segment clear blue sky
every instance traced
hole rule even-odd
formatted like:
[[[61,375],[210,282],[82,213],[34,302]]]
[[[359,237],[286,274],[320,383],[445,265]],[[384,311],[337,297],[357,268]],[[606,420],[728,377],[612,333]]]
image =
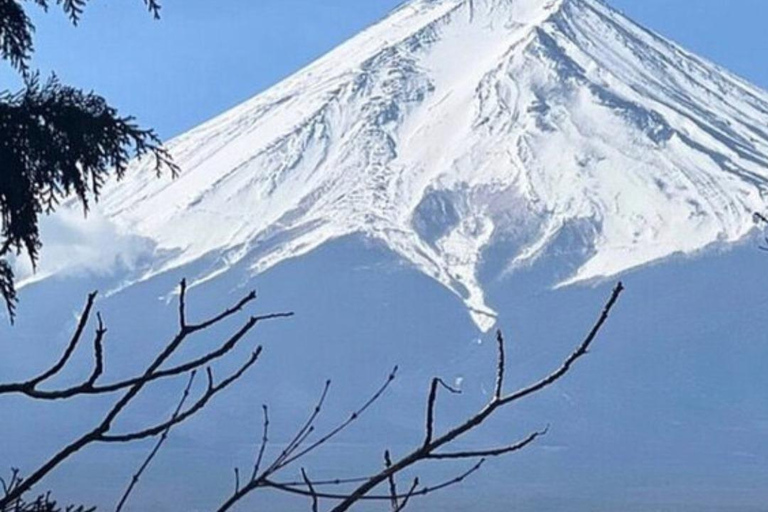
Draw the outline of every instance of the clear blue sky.
[[[102,0],[91,3],[80,26],[73,29],[55,7],[48,15],[37,15],[37,52],[34,65],[46,71],[55,70],[63,80],[101,93],[126,113],[136,114],[142,124],[155,127],[164,137],[175,135],[248,98],[316,58],[381,17],[402,1],[396,0],[164,0],[164,18],[157,23],[143,10],[140,0]],[[768,17],[768,0],[608,0],[633,19],[768,89],[768,32],[764,24]],[[0,69],[0,89],[14,82],[6,66]]]

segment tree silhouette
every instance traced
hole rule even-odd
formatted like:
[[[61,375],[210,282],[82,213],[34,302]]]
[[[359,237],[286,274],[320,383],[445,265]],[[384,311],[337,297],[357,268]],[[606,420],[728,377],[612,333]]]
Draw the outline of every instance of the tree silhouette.
[[[39,216],[53,212],[64,198],[75,197],[87,213],[90,201],[98,198],[102,186],[110,174],[122,179],[132,157],[148,156],[155,159],[155,168],[158,173],[166,169],[174,176],[178,170],[153,130],[139,127],[133,117],[120,115],[102,96],[62,84],[55,76],[41,81],[39,74],[30,70],[30,60],[34,49],[33,40],[34,26],[25,9],[30,3],[47,10],[53,2],[47,0],[0,0],[0,56],[22,76],[24,87],[18,92],[5,91],[0,92],[0,256],[0,296],[5,302],[12,321],[17,298],[9,255],[25,253],[35,266],[42,244],[39,231]],[[75,23],[79,21],[88,0],[56,0],[55,4]],[[155,17],[159,17],[160,5],[154,0],[144,0],[145,5]]]

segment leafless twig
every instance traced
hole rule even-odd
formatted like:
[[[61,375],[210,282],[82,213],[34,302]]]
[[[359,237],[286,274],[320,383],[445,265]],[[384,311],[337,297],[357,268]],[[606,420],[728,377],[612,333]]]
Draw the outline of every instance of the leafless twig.
[[[444,434],[433,439],[426,433],[430,441],[400,459],[353,490],[337,505],[331,511],[336,512],[343,512],[362,499],[381,484],[388,481],[390,475],[397,474],[422,461],[431,460],[481,457],[480,465],[485,456],[493,456],[516,451],[528,445],[543,433],[534,433],[520,443],[505,447],[474,451],[446,453],[437,451],[478,427],[500,408],[510,405],[551,385],[567,374],[575,362],[586,354],[601,329],[607,320],[610,313],[624,289],[623,284],[618,282],[594,325],[577,348],[563,363],[560,367],[539,381],[510,394],[494,396],[490,403],[473,416]],[[501,382],[506,364],[503,358],[503,336],[501,340],[497,370],[497,380]],[[430,402],[428,406],[427,416],[435,404]]]
[[[123,508],[129,497],[142,475],[146,470],[165,442],[172,427],[172,425],[165,429],[146,458],[132,478],[127,488],[121,498],[116,507],[116,512],[120,512]],[[190,395],[190,391],[196,375],[196,370],[190,374],[188,382],[183,392],[179,403],[172,416],[172,419],[177,418],[180,414],[186,401]]]
[[[400,512],[416,497],[423,496],[462,482],[481,468],[487,458],[502,456],[522,450],[547,433],[549,427],[532,433],[521,440],[508,445],[470,450],[449,450],[450,446],[465,434],[479,427],[499,409],[513,404],[555,383],[569,372],[575,362],[586,354],[605,323],[624,288],[618,282],[595,323],[573,353],[554,371],[542,379],[511,393],[504,393],[504,380],[506,368],[505,344],[503,334],[499,331],[496,336],[497,346],[496,382],[493,396],[488,404],[466,420],[441,435],[436,434],[435,416],[439,387],[454,393],[460,392],[436,377],[431,380],[427,399],[424,440],[421,445],[398,460],[394,461],[388,449],[384,455],[384,468],[376,474],[352,478],[312,481],[303,467],[301,481],[278,481],[277,474],[315,449],[321,447],[346,428],[380,398],[396,375],[394,370],[383,386],[357,411],[335,429],[304,447],[314,430],[314,426],[328,393],[330,382],[326,383],[316,406],[305,423],[269,467],[260,473],[260,469],[268,439],[268,416],[265,408],[262,439],[251,480],[236,490],[218,510],[224,512],[257,489],[273,489],[289,494],[311,498],[313,511],[318,510],[320,500],[330,500],[336,502],[331,512],[343,512],[359,501],[388,501],[392,512]],[[455,477],[434,485],[421,485],[418,478],[414,479],[407,492],[398,493],[395,476],[420,463],[464,459],[476,459],[471,468]],[[386,483],[386,492],[377,493],[376,489]]]
[[[506,368],[505,342],[501,332],[497,333],[497,358],[494,393],[489,403],[464,421],[440,434],[435,421],[439,388],[454,393],[460,393],[438,377],[431,379],[426,403],[424,440],[419,446],[395,460],[388,449],[384,454],[384,467],[377,473],[341,479],[312,480],[306,467],[300,468],[301,480],[284,482],[278,475],[311,453],[325,446],[350,427],[382,397],[397,375],[397,366],[370,398],[344,420],[323,434],[318,434],[316,424],[322,412],[331,387],[331,380],[326,382],[312,411],[281,451],[270,463],[266,463],[270,421],[268,407],[264,405],[261,439],[249,478],[242,481],[239,468],[235,469],[235,489],[219,508],[219,512],[227,511],[257,489],[270,489],[310,499],[313,512],[319,511],[322,499],[333,501],[332,512],[343,512],[359,501],[386,501],[393,512],[400,512],[414,499],[460,483],[480,469],[487,458],[502,456],[522,450],[547,433],[548,428],[534,432],[513,444],[467,450],[452,450],[453,443],[469,432],[479,427],[499,409],[511,405],[552,385],[568,373],[576,361],[586,355],[624,289],[620,282],[614,289],[596,322],[576,349],[559,367],[539,381],[510,393],[503,391]],[[0,394],[21,394],[35,399],[54,400],[81,396],[123,392],[95,427],[53,455],[27,478],[22,479],[16,470],[8,481],[0,479],[4,495],[0,499],[0,512],[21,502],[20,498],[63,462],[92,443],[125,443],[156,437],[157,442],[135,474],[117,506],[117,512],[121,511],[142,476],[165,442],[172,428],[197,414],[218,394],[240,379],[258,360],[262,350],[259,346],[236,370],[217,381],[209,364],[230,353],[259,321],[290,316],[290,313],[250,317],[217,348],[197,358],[169,367],[165,365],[189,337],[239,313],[256,297],[254,293],[248,294],[234,305],[209,319],[196,324],[189,322],[186,309],[187,285],[182,280],[178,298],[178,332],[140,375],[108,384],[99,384],[105,372],[104,341],[107,330],[99,313],[92,343],[94,366],[88,377],[76,386],[57,390],[45,390],[40,387],[64,369],[80,344],[92,312],[96,294],[90,294],[72,337],[59,359],[36,377],[20,383],[0,385]],[[113,433],[113,426],[131,402],[155,380],[188,375],[189,379],[179,404],[170,417],[151,426],[122,433]],[[404,493],[398,491],[395,477],[421,463],[472,459],[476,462],[466,471],[436,484],[424,485],[417,476]],[[194,375],[205,367],[207,385],[201,395],[188,406]]]
[[[302,480],[298,482],[289,482],[281,483],[271,480],[273,476],[287,468],[294,463],[325,444],[344,431],[375,403],[379,400],[396,377],[399,368],[395,367],[384,382],[361,407],[351,413],[349,417],[334,428],[310,442],[309,437],[316,432],[315,424],[322,410],[331,385],[331,381],[326,381],[317,403],[306,421],[299,429],[276,458],[262,470],[262,465],[269,436],[269,416],[267,407],[263,405],[263,415],[262,438],[250,479],[242,485],[238,485],[235,491],[219,508],[219,512],[224,512],[258,489],[269,488],[281,490],[300,486],[304,495],[313,499],[313,505],[327,493],[317,491],[315,487],[363,482],[369,477],[346,479],[336,479],[316,482],[309,480],[306,470],[302,468]]]
[[[17,501],[63,462],[92,443],[124,443],[149,438],[160,437],[155,448],[137,473],[118,507],[119,511],[134,488],[139,478],[161,447],[170,429],[197,414],[218,394],[234,383],[257,362],[263,348],[257,347],[246,361],[235,371],[217,382],[209,364],[231,352],[260,321],[291,316],[290,313],[248,317],[236,331],[217,348],[198,358],[170,367],[165,367],[165,363],[180,349],[190,336],[205,330],[241,312],[256,296],[253,291],[229,308],[211,318],[196,324],[188,322],[186,308],[187,288],[186,281],[181,281],[178,306],[178,331],[140,375],[110,384],[97,384],[105,372],[103,341],[107,331],[99,313],[93,342],[94,366],[89,376],[80,384],[69,388],[56,390],[42,390],[39,386],[60,373],[67,365],[80,343],[92,312],[96,296],[95,292],[89,295],[73,335],[62,355],[49,369],[24,382],[0,385],[0,394],[21,394],[34,399],[49,400],[72,398],[81,396],[123,392],[94,428],[88,431],[53,455],[25,479],[15,479],[0,499],[0,512]],[[148,385],[160,379],[177,377],[188,374],[190,380],[178,409],[169,419],[147,428],[117,434],[112,432],[114,423],[132,401],[143,392]],[[189,407],[184,408],[191,386],[192,375],[204,367],[209,382],[203,394]]]

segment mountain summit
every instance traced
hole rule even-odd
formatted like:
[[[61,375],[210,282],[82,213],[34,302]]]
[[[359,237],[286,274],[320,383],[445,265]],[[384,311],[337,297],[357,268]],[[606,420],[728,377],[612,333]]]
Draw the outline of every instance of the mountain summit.
[[[105,189],[100,211],[123,231],[150,239],[154,247],[153,265],[144,278],[212,256],[216,265],[196,277],[208,280],[241,260],[258,273],[345,235],[358,234],[377,240],[463,298],[481,330],[492,327],[496,314],[486,302],[479,272],[489,249],[502,254],[506,273],[550,254],[568,256],[573,271],[561,283],[607,276],[678,253],[692,253],[715,243],[738,241],[752,229],[752,212],[764,209],[768,175],[768,94],[635,24],[598,0],[414,0],[304,69],[256,97],[170,142],[169,147],[184,172],[175,181],[157,180],[146,163],[138,162],[126,180]]]

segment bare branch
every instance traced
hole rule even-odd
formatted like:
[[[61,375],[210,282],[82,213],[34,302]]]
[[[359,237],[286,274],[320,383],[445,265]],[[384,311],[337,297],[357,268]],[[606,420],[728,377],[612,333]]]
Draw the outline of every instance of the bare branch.
[[[410,500],[414,495],[419,484],[419,477],[415,477],[413,482],[408,492],[405,496],[402,501],[395,510],[395,512],[399,512],[404,510]]]
[[[247,321],[228,339],[217,349],[191,361],[163,370],[157,370],[152,375],[135,377],[114,383],[95,387],[90,394],[100,394],[118,391],[139,383],[141,381],[148,383],[157,380],[180,375],[203,367],[224,356],[236,347],[236,346],[253,328],[259,321],[278,318],[289,318],[293,313],[282,313],[276,314],[252,317]],[[189,326],[186,332],[191,332]]]
[[[347,484],[360,483],[364,482],[371,477],[369,475],[361,477],[342,478],[323,480],[313,481],[313,485],[316,487],[333,486],[338,486]],[[304,481],[294,480],[296,481],[280,482],[281,485],[296,487],[306,486]]]
[[[278,458],[274,462],[268,471],[271,472],[276,468],[280,467],[285,460],[299,447],[314,430],[314,424],[321,411],[328,394],[331,384],[331,380],[327,380],[320,397],[315,407],[306,422],[299,430],[291,441],[290,440]]]
[[[64,367],[74,352],[81,338],[82,334],[89,319],[90,315],[97,293],[93,292],[87,296],[86,305],[77,325],[76,329],[72,338],[64,353],[57,363],[53,365],[50,369],[39,376],[28,382],[34,387],[42,382],[59,373]]]
[[[113,443],[121,443],[134,441],[160,435],[163,431],[183,422],[198,412],[217,394],[225,389],[231,384],[237,380],[252,366],[256,363],[261,352],[261,347],[258,347],[248,360],[234,373],[222,381],[218,384],[214,384],[214,380],[212,372],[209,367],[206,369],[208,378],[208,386],[206,391],[198,400],[195,404],[185,411],[177,415],[162,423],[146,429],[125,434],[101,434],[97,440],[100,442]]]
[[[452,459],[481,458],[494,457],[507,454],[518,451],[526,447],[535,441],[539,437],[545,435],[548,431],[549,426],[545,430],[533,433],[523,440],[517,443],[507,446],[493,449],[442,453],[432,453],[426,458],[436,460]]]
[[[85,384],[85,386],[92,387],[103,373],[104,369],[103,338],[107,331],[105,327],[100,313],[97,313],[98,325],[94,339],[93,349],[94,351],[94,368],[89,378]]]
[[[287,465],[300,458],[326,443],[343,431],[352,423],[358,419],[368,408],[378,401],[396,377],[398,368],[396,365],[388,376],[386,381],[371,397],[365,404],[351,414],[348,419],[327,434],[316,441],[304,449],[288,458],[283,461],[283,465]]]
[[[264,417],[262,441],[251,478],[249,482],[230,496],[226,500],[219,508],[219,512],[227,511],[246,496],[257,489],[267,487],[276,487],[270,478],[273,474],[284,469],[297,460],[327,443],[356,420],[381,397],[395,378],[399,367],[395,367],[388,376],[386,382],[358,409],[351,414],[348,419],[314,442],[299,451],[305,440],[314,430],[314,423],[321,411],[329,390],[331,382],[327,380],[315,407],[305,423],[277,458],[260,474],[260,470],[268,437],[269,420],[266,406],[264,406]],[[343,483],[358,483],[366,481],[371,477],[363,477],[343,480],[337,479],[320,482],[313,482],[313,486],[328,485],[339,485]],[[277,484],[289,488],[293,488],[297,486],[306,486],[306,481]],[[320,493],[316,493],[318,497],[322,497]],[[312,497],[311,493],[305,495]]]
[[[497,376],[494,396],[496,400],[500,400],[503,394],[503,390],[505,367],[506,362],[505,359],[505,341],[501,330],[499,329],[497,333],[498,360],[497,367]]]
[[[394,368],[382,386],[345,420],[320,437],[313,437],[330,388],[330,380],[326,383],[313,410],[271,465],[264,462],[269,435],[269,416],[267,407],[263,406],[264,416],[261,443],[256,454],[250,480],[241,481],[239,468],[235,469],[235,490],[218,510],[226,511],[251,492],[263,487],[310,498],[313,512],[319,510],[321,498],[336,501],[333,512],[345,511],[361,500],[387,501],[392,511],[402,511],[413,499],[459,483],[480,469],[487,457],[497,457],[522,450],[546,434],[547,430],[532,433],[516,443],[498,447],[458,451],[450,450],[453,442],[480,426],[500,408],[511,405],[554,384],[570,371],[576,361],[588,353],[624,288],[618,283],[593,326],[574,351],[549,375],[512,393],[504,394],[504,383],[506,367],[505,342],[501,331],[497,333],[498,358],[494,393],[488,404],[473,415],[442,434],[436,433],[436,414],[438,391],[441,386],[452,393],[461,393],[436,376],[431,381],[427,398],[425,436],[424,442],[397,460],[393,460],[388,450],[384,453],[385,467],[375,474],[361,477],[312,481],[306,468],[301,467],[301,481],[291,482],[277,481],[276,474],[320,447],[324,446],[344,431],[383,396],[397,375],[398,367]],[[100,314],[93,344],[95,366],[85,382],[72,388],[55,391],[40,391],[35,386],[62,371],[79,344],[89,318],[95,295],[91,295],[72,339],[58,362],[39,376],[25,383],[0,386],[0,393],[22,393],[31,397],[60,398],[125,390],[95,427],[51,457],[27,479],[13,478],[10,484],[2,482],[7,494],[0,498],[0,510],[6,509],[61,463],[91,443],[122,443],[157,437],[154,447],[137,471],[116,508],[120,512],[142,476],[166,440],[172,428],[197,414],[218,394],[243,376],[257,361],[262,350],[259,346],[238,369],[217,383],[209,364],[231,352],[259,320],[288,317],[290,313],[251,317],[221,345],[204,355],[169,368],[164,367],[191,334],[210,327],[240,312],[256,296],[253,292],[223,312],[197,324],[189,324],[187,316],[187,283],[181,281],[178,311],[179,330],[139,376],[112,384],[96,385],[104,372],[104,339],[106,331]],[[151,427],[120,434],[113,433],[113,426],[132,401],[154,380],[182,375],[191,372],[190,380],[178,405],[171,417]],[[396,477],[417,464],[462,459],[478,459],[474,466],[456,477],[432,486],[422,486],[416,478],[405,493],[398,494]],[[196,370],[205,367],[208,381],[206,388],[193,404],[185,408]]]
[[[430,444],[432,440],[434,432],[434,411],[436,403],[438,385],[440,385],[450,392],[456,394],[460,394],[461,391],[448,385],[441,378],[434,378],[431,382],[430,391],[428,397],[428,401],[426,417],[426,431],[424,444],[425,446]]]
[[[473,467],[456,477],[437,485],[426,487],[414,492],[411,496],[423,496],[458,484],[462,482],[481,468],[485,461],[485,459],[480,459]]]
[[[513,402],[544,389],[558,380],[566,374],[577,360],[588,353],[588,350],[606,321],[611,311],[615,305],[620,295],[625,290],[623,285],[620,281],[614,289],[609,299],[596,322],[585,338],[579,346],[565,361],[559,368],[548,376],[536,383],[504,397],[498,402],[502,404]]]
[[[187,326],[187,329],[191,332],[195,332],[207,329],[212,326],[238,313],[248,304],[256,299],[256,291],[251,291],[236,304],[210,319],[197,324]],[[261,319],[265,319],[292,316],[293,312],[288,314],[274,315],[270,315]]]
[[[399,501],[397,497],[397,488],[394,474],[390,474],[388,477],[388,483],[391,499],[391,508],[393,512],[395,512],[400,509]],[[385,462],[385,468],[389,470],[392,466],[392,461],[391,456],[389,450],[385,450],[384,456]]]
[[[396,496],[398,500],[408,497],[417,497],[424,496],[460,483],[481,468],[484,462],[483,458],[471,468],[458,476],[435,485],[422,487]],[[274,488],[288,493],[307,497],[311,497],[311,493],[305,489],[306,483],[301,482],[301,485],[288,484],[267,479],[263,482],[262,487]],[[315,490],[315,494],[319,499],[344,500],[348,499],[349,495],[341,492],[335,493]],[[389,494],[372,494],[362,496],[355,501],[387,501],[391,502],[392,496]],[[313,484],[317,487],[317,482]],[[400,505],[402,511],[402,502]]]
[[[0,385],[0,394],[13,393],[19,393],[35,399],[48,400],[58,400],[87,395],[95,395],[111,393],[126,389],[141,382],[148,383],[158,380],[181,375],[200,368],[226,355],[248,334],[259,321],[292,317],[294,313],[278,313],[252,317],[241,326],[239,330],[217,349],[191,361],[163,370],[158,370],[150,375],[142,375],[112,383],[100,385],[96,385],[94,380],[90,379],[84,383],[60,390],[39,390],[26,384]],[[197,329],[187,327],[185,336],[194,333]],[[102,336],[106,333],[106,328]]]
[[[427,398],[425,440],[418,448],[394,462],[389,452],[385,452],[385,466],[383,470],[369,477],[330,480],[314,482],[309,480],[306,470],[302,470],[303,480],[298,482],[279,482],[271,476],[313,450],[325,444],[334,436],[341,432],[374,402],[378,399],[394,378],[394,371],[381,389],[360,409],[351,415],[349,419],[301,451],[297,449],[309,434],[327,393],[327,383],[318,405],[308,420],[276,461],[266,472],[258,474],[258,464],[251,482],[233,495],[219,508],[220,512],[227,510],[252,491],[263,487],[311,498],[315,507],[319,498],[338,501],[332,512],[346,511],[355,503],[365,500],[388,500],[392,512],[403,510],[412,498],[425,495],[459,483],[480,469],[487,457],[495,457],[517,452],[534,442],[548,431],[535,432],[515,444],[494,448],[460,451],[441,451],[454,441],[468,432],[480,426],[496,411],[501,408],[549,386],[564,376],[578,359],[585,355],[604,324],[624,288],[619,282],[604,307],[596,322],[577,348],[555,371],[539,381],[514,393],[505,395],[503,390],[506,365],[504,337],[501,332],[497,332],[498,354],[495,392],[489,403],[475,414],[443,435],[435,437],[435,413],[438,390],[441,386],[454,393],[460,393],[439,378],[432,379]],[[405,494],[398,494],[395,476],[419,462],[450,460],[478,459],[477,463],[467,471],[452,479],[433,486],[419,487],[417,479]],[[345,484],[359,484],[356,488],[342,492],[331,492],[317,489],[322,486],[337,486]],[[258,461],[261,461],[267,440],[266,419]],[[372,492],[383,484],[387,485],[387,494],[377,494]]]
[[[235,372],[217,384],[213,380],[212,372],[207,368],[209,383],[205,392],[189,409],[183,410],[183,405],[166,421],[147,429],[123,434],[112,434],[111,430],[114,422],[134,399],[153,381],[192,372],[230,352],[259,321],[290,316],[290,314],[276,314],[249,318],[234,335],[218,348],[201,357],[168,369],[162,369],[164,364],[173,356],[192,333],[208,328],[240,311],[256,296],[253,292],[222,313],[200,324],[188,325],[186,317],[186,281],[182,281],[179,305],[179,330],[139,376],[112,384],[99,386],[95,384],[105,371],[103,342],[106,330],[100,314],[93,345],[95,365],[88,379],[81,384],[67,389],[52,391],[37,390],[36,386],[56,374],[64,368],[74,352],[81,338],[91,312],[95,298],[95,293],[88,296],[85,309],[70,343],[59,361],[51,368],[37,377],[24,383],[0,386],[0,393],[20,393],[33,398],[48,399],[59,399],[125,390],[124,394],[117,400],[93,429],[85,433],[53,455],[25,479],[17,481],[5,496],[0,496],[0,511],[17,501],[59,465],[90,444],[100,442],[127,442],[159,436],[160,440],[136,476],[136,481],[160,448],[170,429],[191,417],[204,408],[215,396],[241,377],[257,360],[262,349],[258,347],[248,360]],[[126,499],[135,485],[135,481],[129,488]]]
[[[166,440],[173,425],[169,425],[164,431],[146,458],[132,478],[128,486],[117,505],[116,512],[120,512],[123,508],[129,497],[138,483],[139,479],[149,466]],[[182,394],[182,396],[172,416],[173,420],[178,417],[188,397],[196,375],[196,372],[193,371],[190,375],[188,382]]]
[[[567,374],[575,362],[588,352],[589,348],[607,319],[624,288],[620,281],[616,286],[593,327],[575,351],[570,355],[560,367],[548,376],[532,385],[498,399],[494,397],[492,401],[476,414],[451,430],[437,438],[432,439],[428,420],[428,442],[393,464],[388,468],[373,477],[353,491],[343,501],[333,508],[331,512],[344,512],[381,484],[388,480],[389,476],[396,474],[413,465],[428,459],[437,450],[479,426],[499,408],[510,404],[539,391],[549,386]],[[434,398],[429,398],[428,403],[428,411],[434,408]],[[433,383],[430,393],[436,389],[437,384]]]
[[[187,329],[186,319],[186,302],[185,304],[187,286],[186,279],[182,279],[180,283],[179,302],[179,314],[178,312],[179,320],[179,329],[182,333]]]
[[[64,352],[58,361],[50,368],[39,375],[23,383],[4,384],[0,385],[0,395],[11,393],[25,393],[31,390],[34,390],[36,386],[59,373],[64,367],[72,356],[80,341],[85,328],[89,320],[97,292],[93,292],[87,296],[86,303],[82,312],[75,330]]]
[[[251,481],[253,481],[257,478],[264,455],[267,443],[268,443],[269,419],[268,409],[267,405],[262,405],[263,411],[263,427],[261,444],[257,455],[252,474]]]
[[[307,474],[305,468],[301,468],[301,473],[304,481],[311,495],[312,501],[312,512],[319,512],[319,503],[318,496],[312,483]]]

